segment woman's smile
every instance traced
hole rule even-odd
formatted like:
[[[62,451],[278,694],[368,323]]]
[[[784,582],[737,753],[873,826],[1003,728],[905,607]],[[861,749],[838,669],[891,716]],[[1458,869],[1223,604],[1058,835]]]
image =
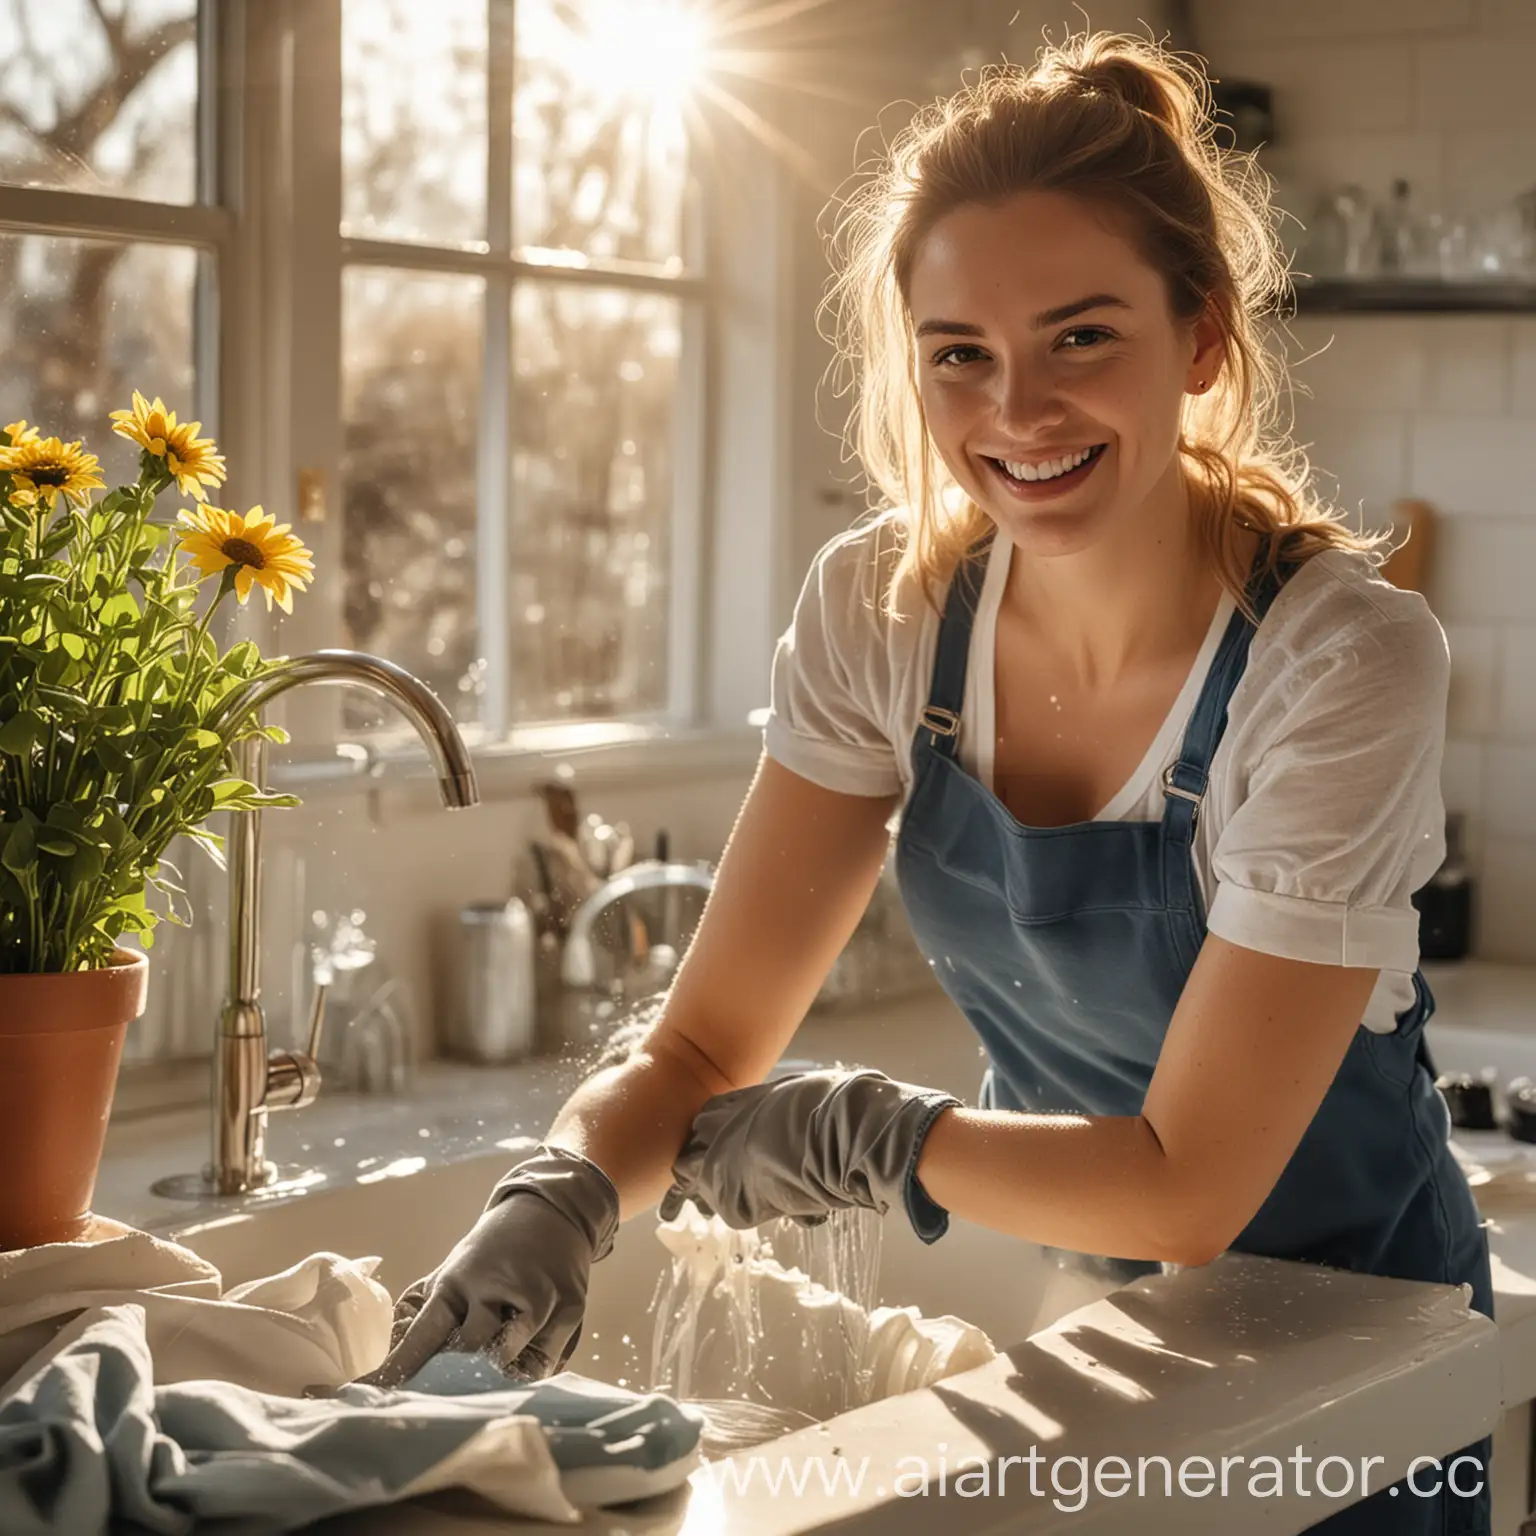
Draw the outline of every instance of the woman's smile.
[[[1031,460],[1007,460],[985,455],[981,456],[993,481],[1015,500],[1029,502],[1053,500],[1069,493],[1089,478],[1107,450],[1108,444],[1100,443],[1089,447]]]

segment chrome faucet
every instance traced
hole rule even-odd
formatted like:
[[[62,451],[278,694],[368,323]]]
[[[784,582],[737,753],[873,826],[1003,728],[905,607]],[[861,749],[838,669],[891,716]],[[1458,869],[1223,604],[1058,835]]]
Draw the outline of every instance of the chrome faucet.
[[[324,1016],[325,986],[316,984],[306,1051],[268,1051],[265,1022],[259,999],[259,912],[261,893],[261,811],[233,812],[229,839],[230,911],[230,975],[215,1046],[212,1116],[213,1161],[203,1174],[162,1181],[156,1192],[189,1196],[242,1194],[272,1182],[276,1171],[263,1154],[267,1113],[313,1103],[322,1083],[316,1059]],[[230,732],[246,719],[258,716],[271,699],[305,683],[355,684],[392,703],[416,729],[435,765],[443,804],[452,810],[476,805],[479,797],[471,758],[447,709],[419,678],[380,657],[350,650],[327,650],[291,658],[229,693],[208,722],[214,731]],[[237,772],[259,790],[266,786],[266,739],[252,735],[236,746]]]

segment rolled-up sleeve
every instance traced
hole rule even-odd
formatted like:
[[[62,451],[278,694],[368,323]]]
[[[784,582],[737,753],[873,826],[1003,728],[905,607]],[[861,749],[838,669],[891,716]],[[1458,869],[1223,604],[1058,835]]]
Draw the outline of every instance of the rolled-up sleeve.
[[[884,722],[889,686],[882,688],[882,672],[889,664],[879,633],[880,616],[868,606],[867,571],[863,570],[862,541],[844,534],[820,551],[804,582],[791,625],[777,642],[772,668],[771,706],[764,730],[764,751],[787,768],[824,787],[853,795],[880,797],[900,792],[901,780],[895,753]]]
[[[1411,897],[1437,869],[1444,855],[1444,811],[1440,786],[1449,662],[1444,633],[1425,604],[1390,615],[1374,612],[1353,624],[1324,650],[1297,660],[1284,681],[1283,696],[1264,712],[1266,740],[1253,742],[1245,793],[1222,829],[1211,858],[1216,887],[1207,924],[1209,931],[1244,947],[1303,961],[1411,972],[1419,960],[1419,928]]]

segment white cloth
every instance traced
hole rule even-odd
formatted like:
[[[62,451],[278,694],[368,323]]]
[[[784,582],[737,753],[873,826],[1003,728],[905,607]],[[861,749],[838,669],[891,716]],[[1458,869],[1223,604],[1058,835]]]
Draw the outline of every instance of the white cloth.
[[[1384,1033],[1413,1001],[1412,974],[1418,963],[1418,916],[1410,900],[1444,858],[1444,811],[1440,786],[1450,656],[1443,631],[1423,598],[1384,582],[1364,555],[1330,550],[1310,560],[1287,581],[1252,640],[1247,668],[1232,697],[1197,829],[1194,865],[1212,933],[1254,950],[1312,962],[1382,970],[1362,1022]],[[911,744],[930,692],[939,618],[910,583],[896,623],[880,610],[897,543],[887,515],[837,536],[819,551],[775,656],[764,749],[782,765],[829,789],[868,797],[911,793]],[[995,739],[994,657],[997,619],[1013,547],[1000,530],[989,557],[972,634],[958,747],[961,764],[991,790]],[[1157,820],[1163,813],[1162,769],[1176,760],[1188,721],[1235,605],[1224,592],[1192,671],[1140,765],[1094,820]]]
[[[378,1259],[349,1260],[328,1252],[312,1255],[283,1272],[224,1290],[219,1270],[186,1248],[97,1218],[98,1241],[52,1244],[0,1254],[0,1381],[14,1373],[69,1320],[84,1310],[130,1303],[142,1308],[156,1385],[215,1378],[274,1395],[300,1395],[309,1386],[337,1387],[378,1367],[388,1350],[393,1311],[390,1294],[372,1278]]]
[[[277,1274],[223,1290],[220,1272],[190,1250],[100,1217],[84,1240],[0,1253],[0,1530],[104,1532],[121,1520],[169,1536],[192,1530],[196,1518],[246,1517],[265,1530],[289,1530],[347,1510],[380,1506],[451,1488],[469,1489],[510,1513],[561,1523],[579,1523],[582,1508],[643,1499],[681,1486],[697,1464],[703,1414],[656,1394],[640,1394],[565,1372],[531,1384],[510,1381],[473,1356],[440,1355],[404,1389],[390,1391],[356,1383],[387,1354],[393,1313],[391,1297],[371,1276],[379,1261],[318,1253]],[[307,1387],[337,1389],[311,1401]]]

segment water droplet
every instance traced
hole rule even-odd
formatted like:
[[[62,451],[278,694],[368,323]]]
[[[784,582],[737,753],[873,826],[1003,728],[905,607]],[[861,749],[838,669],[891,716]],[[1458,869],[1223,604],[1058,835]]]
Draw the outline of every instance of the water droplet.
[[[338,1148],[342,1147],[346,1145],[346,1139],[343,1137],[338,1137],[333,1140],[333,1145]]]

